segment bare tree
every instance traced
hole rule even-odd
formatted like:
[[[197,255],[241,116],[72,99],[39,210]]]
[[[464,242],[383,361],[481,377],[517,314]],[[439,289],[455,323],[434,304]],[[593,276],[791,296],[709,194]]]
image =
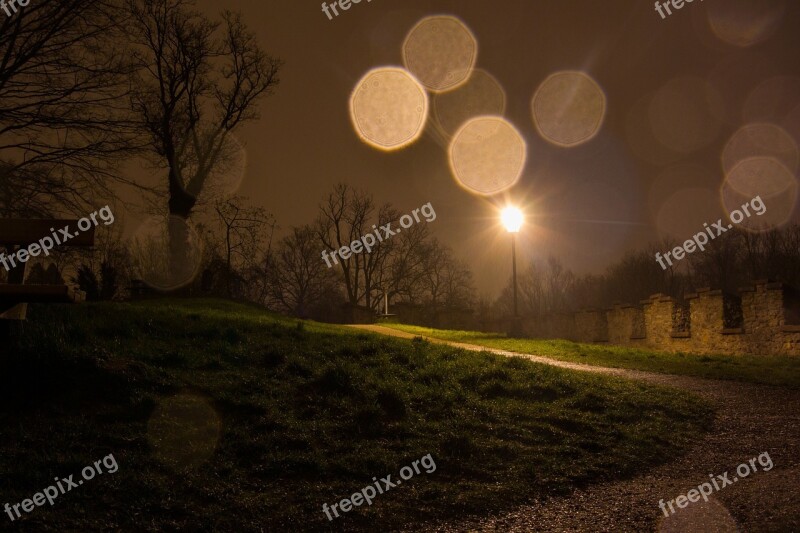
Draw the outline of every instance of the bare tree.
[[[316,231],[310,225],[297,228],[293,228],[291,234],[281,240],[275,253],[272,289],[272,296],[280,309],[290,312],[300,317],[308,317],[313,306],[320,303],[325,295],[335,291],[336,282],[335,274],[319,257],[319,243]]]
[[[664,270],[656,261],[656,253],[673,249],[677,243],[670,240],[664,240],[658,243],[652,244],[641,251],[627,253],[620,261],[609,268],[605,276],[604,305],[610,305],[616,302],[635,303],[656,293],[660,293],[679,298],[689,288],[687,282],[687,275],[680,271],[686,268],[682,264],[676,263],[669,265]]]
[[[229,199],[217,201],[215,207],[219,222],[222,228],[226,270],[226,288],[228,297],[232,297],[231,286],[231,274],[237,265],[243,270],[255,265],[259,257],[263,252],[263,244],[267,239],[271,239],[275,224],[275,218],[262,208],[247,206],[244,198],[234,197]]]
[[[345,258],[337,256],[333,265],[341,274],[348,300],[353,305],[361,304],[376,311],[380,306],[383,296],[398,297],[411,303],[422,302],[432,294],[435,300],[440,294],[447,299],[467,301],[472,299],[471,276],[463,265],[455,262],[450,252],[433,239],[427,225],[418,223],[397,230],[400,213],[388,203],[377,208],[372,197],[345,184],[337,184],[320,207],[320,214],[314,226],[324,252],[330,252],[346,247],[365,236],[373,235],[373,244]],[[390,233],[386,233],[382,228],[387,225]],[[465,287],[457,287],[457,283],[466,283]]]
[[[347,185],[341,183],[336,185],[324,203],[320,207],[320,214],[315,224],[315,231],[320,242],[327,251],[338,250],[344,246],[350,246],[352,242],[373,231],[368,223],[375,210],[373,199],[364,193],[353,189]],[[372,290],[364,290],[363,275],[365,256],[371,254],[364,252],[344,258],[338,256],[336,261],[340,266],[348,301],[354,305],[358,304],[365,295],[369,295]],[[371,272],[376,266],[371,264],[368,270]],[[324,265],[321,257],[318,261]],[[376,248],[374,253],[380,253]],[[368,256],[365,261],[371,261]],[[317,251],[318,258],[321,251]]]
[[[120,2],[112,0],[62,0],[33,2],[10,17],[0,17],[0,215],[38,216],[47,214],[56,206],[83,213],[90,197],[100,192],[110,196],[109,180],[121,180],[116,170],[116,163],[125,158],[132,148],[133,130],[127,103],[129,71],[120,29],[124,23]]]
[[[384,283],[390,287],[390,294],[403,295],[408,301],[413,303],[421,300],[424,293],[425,270],[428,265],[425,260],[429,246],[430,232],[427,225],[417,224],[403,230],[403,233],[393,238],[393,249],[385,264],[384,270],[388,273],[388,278]]]
[[[712,240],[701,253],[687,255],[693,281],[696,287],[710,287],[719,288],[727,292],[735,292],[742,284],[753,279],[747,280],[749,276],[744,275],[743,252],[744,239],[742,233],[731,231]],[[752,249],[749,260],[751,267],[755,267],[750,273],[754,273],[758,268]]]
[[[226,166],[232,149],[231,134],[239,125],[259,118],[259,99],[273,93],[279,82],[278,74],[282,62],[263,51],[238,14],[223,12],[221,25],[196,11],[192,0],[126,0],[131,15],[130,32],[137,75],[137,90],[133,101],[143,129],[147,134],[149,151],[156,166],[166,170],[168,209],[171,219],[169,238],[172,268],[182,269],[182,245],[186,242],[185,225],[171,221],[190,218],[201,193],[216,173]]]
[[[464,308],[472,306],[476,299],[471,273],[465,263],[455,258],[450,248],[442,244],[435,237],[423,250],[424,265],[422,269],[423,285],[427,301],[434,307],[460,307]]]
[[[475,306],[477,299],[475,286],[474,286],[472,273],[469,269],[468,265],[463,261],[450,256],[445,263],[445,305],[452,308],[469,308]]]

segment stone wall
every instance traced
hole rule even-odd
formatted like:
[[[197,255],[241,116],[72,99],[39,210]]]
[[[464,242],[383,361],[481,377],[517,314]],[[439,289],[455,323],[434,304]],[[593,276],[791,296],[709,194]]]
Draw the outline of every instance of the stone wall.
[[[640,302],[640,306],[615,304],[613,308],[604,310],[589,309],[570,314],[556,314],[544,317],[524,319],[522,325],[524,335],[535,338],[559,338],[581,342],[601,342],[619,345],[642,346],[664,351],[706,354],[731,354],[754,355],[777,354],[800,355],[800,298],[795,290],[780,284],[763,280],[755,282],[753,286],[742,288],[739,295],[727,295],[718,290],[704,288],[685,296],[688,308],[670,297],[658,294]],[[730,315],[730,306],[738,306],[741,301],[741,327],[726,327],[726,309]]]
[[[608,342],[608,322],[606,312],[601,310],[592,309],[576,312],[575,317],[576,337],[579,342]]]

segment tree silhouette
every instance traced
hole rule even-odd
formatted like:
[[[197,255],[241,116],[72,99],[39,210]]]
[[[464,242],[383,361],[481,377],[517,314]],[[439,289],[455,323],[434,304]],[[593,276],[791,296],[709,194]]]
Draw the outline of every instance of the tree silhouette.
[[[125,46],[120,44],[124,13],[118,1],[60,0],[56,2],[33,2],[10,17],[0,16],[0,216],[38,216],[48,214],[55,203],[76,213],[85,211],[89,198],[98,192],[110,194],[109,181],[121,179],[116,171],[116,164],[132,151],[134,131],[127,102],[129,66],[124,54]]]
[[[183,262],[183,249],[189,238],[186,225],[179,222],[190,217],[201,193],[215,176],[224,171],[234,149],[231,134],[241,124],[258,118],[258,102],[262,97],[273,94],[282,62],[262,51],[253,34],[247,30],[239,14],[223,11],[221,24],[194,10],[194,2],[186,0],[128,0],[127,5],[131,14],[130,33],[136,77],[133,107],[147,136],[148,152],[157,168],[166,169],[166,191],[168,196],[170,264],[178,273],[191,267]]]

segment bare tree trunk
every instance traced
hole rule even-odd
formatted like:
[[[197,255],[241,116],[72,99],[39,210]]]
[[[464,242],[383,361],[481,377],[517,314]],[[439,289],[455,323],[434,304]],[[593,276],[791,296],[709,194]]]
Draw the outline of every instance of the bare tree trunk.
[[[170,217],[168,223],[169,251],[171,278],[182,284],[191,280],[193,273],[191,242],[188,227],[188,219],[197,200],[184,191],[172,168],[170,168],[169,185],[169,200],[168,204]]]

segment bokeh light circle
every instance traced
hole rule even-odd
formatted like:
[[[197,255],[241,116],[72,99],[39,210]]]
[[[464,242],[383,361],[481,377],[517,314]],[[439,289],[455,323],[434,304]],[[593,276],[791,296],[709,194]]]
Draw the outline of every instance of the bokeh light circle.
[[[739,226],[747,230],[755,232],[768,231],[779,227],[789,222],[797,204],[798,184],[795,175],[779,161],[770,157],[752,157],[739,162],[728,174],[720,190],[722,204],[728,213],[737,210],[741,211],[744,204],[751,204],[749,210],[751,214],[743,219]],[[758,197],[763,204],[763,210],[758,204],[752,205],[753,199]],[[763,211],[760,215],[756,211]]]
[[[362,140],[374,147],[384,150],[393,150],[405,147],[419,138],[427,120],[429,103],[427,93],[418,81],[404,69],[393,67],[381,67],[370,71],[357,83],[350,100],[350,114],[354,127]]]
[[[793,138],[800,146],[800,102],[780,121],[781,125]]]
[[[714,190],[709,188],[695,187],[681,189],[666,198],[661,205],[656,217],[656,225],[660,235],[664,237],[670,237],[682,242],[698,232],[703,231],[703,224],[715,221],[721,216],[719,202]]]
[[[160,461],[177,470],[199,467],[212,456],[220,438],[221,420],[215,409],[202,397],[191,394],[182,394],[161,400],[149,419],[147,436],[155,457]]]
[[[220,133],[207,127],[198,127],[188,129],[176,142],[180,149],[181,155],[177,163],[181,168],[181,175],[187,177],[181,185],[184,192],[202,202],[221,197],[226,198],[234,196],[241,187],[247,168],[247,154],[243,143],[231,132]],[[200,182],[200,186],[190,177],[204,175],[205,179]],[[205,168],[209,163],[209,155],[213,152],[213,163],[210,168]]]
[[[514,185],[520,177],[525,165],[527,148],[524,140],[515,127],[502,117],[494,116],[482,116],[471,119],[460,128],[451,141],[449,149],[449,156],[451,168],[457,181],[468,190],[483,195],[492,195],[503,191]]]
[[[797,171],[800,160],[800,151],[793,137],[782,128],[773,124],[759,123],[743,126],[733,135],[724,148],[722,155],[722,165],[726,176],[740,161],[754,157],[770,157],[775,159],[793,172]]]
[[[463,123],[475,116],[492,115],[503,116],[506,106],[506,95],[501,85],[492,75],[481,69],[475,69],[467,82],[455,90],[444,93],[435,94],[432,99],[433,114],[439,127],[449,136],[454,135]]]
[[[201,267],[203,255],[203,243],[193,226],[182,218],[175,216],[167,217],[151,217],[145,220],[133,234],[130,241],[130,250],[135,272],[150,287],[164,291],[177,289],[191,283],[197,276]]]
[[[664,146],[682,153],[688,153],[706,146],[715,140],[720,130],[724,109],[721,97],[707,82],[699,78],[689,77],[681,77],[670,80],[658,90],[650,104],[649,113],[653,134]]]
[[[705,501],[699,501],[665,517],[660,517],[656,533],[695,533],[699,531],[706,533],[726,533],[739,532],[740,528],[729,512],[714,496]]]
[[[800,104],[800,78],[795,76],[774,76],[759,83],[757,87],[750,92],[744,104],[742,114],[744,121],[749,122],[770,122],[779,123],[784,120],[794,107]]]
[[[717,209],[713,207],[718,203],[716,193],[720,183],[719,172],[715,172],[705,166],[694,163],[681,163],[668,166],[662,169],[650,183],[648,193],[648,205],[650,213],[654,218],[658,217],[664,201],[678,191],[685,189],[700,189],[703,195],[709,198],[708,205],[710,209]],[[706,214],[701,223],[707,222],[707,218],[716,212]]]
[[[785,10],[785,0],[726,0],[722,2],[709,2],[705,4],[711,29],[717,37],[726,43],[740,47],[747,47],[762,41],[771,36],[780,24]]]
[[[247,166],[247,153],[245,148],[241,141],[232,133],[228,133],[223,143],[220,153],[220,163],[214,170],[206,184],[203,190],[213,191],[224,198],[228,198],[234,196],[240,188],[243,181]]]
[[[567,147],[582,144],[595,136],[601,127],[606,112],[606,97],[599,85],[585,73],[577,71],[561,71],[551,75],[543,81],[537,89],[531,101],[531,107],[534,124],[543,138],[556,145]]]
[[[418,22],[406,36],[402,49],[404,66],[430,91],[437,92],[452,90],[468,80],[477,61],[477,40],[467,26],[454,16],[429,16]]]
[[[625,139],[627,144],[636,156],[645,161],[658,165],[665,165],[675,161],[682,155],[677,152],[666,147],[657,140],[652,130],[649,114],[649,110],[653,96],[649,94],[642,97],[631,106],[627,114],[625,124]]]

